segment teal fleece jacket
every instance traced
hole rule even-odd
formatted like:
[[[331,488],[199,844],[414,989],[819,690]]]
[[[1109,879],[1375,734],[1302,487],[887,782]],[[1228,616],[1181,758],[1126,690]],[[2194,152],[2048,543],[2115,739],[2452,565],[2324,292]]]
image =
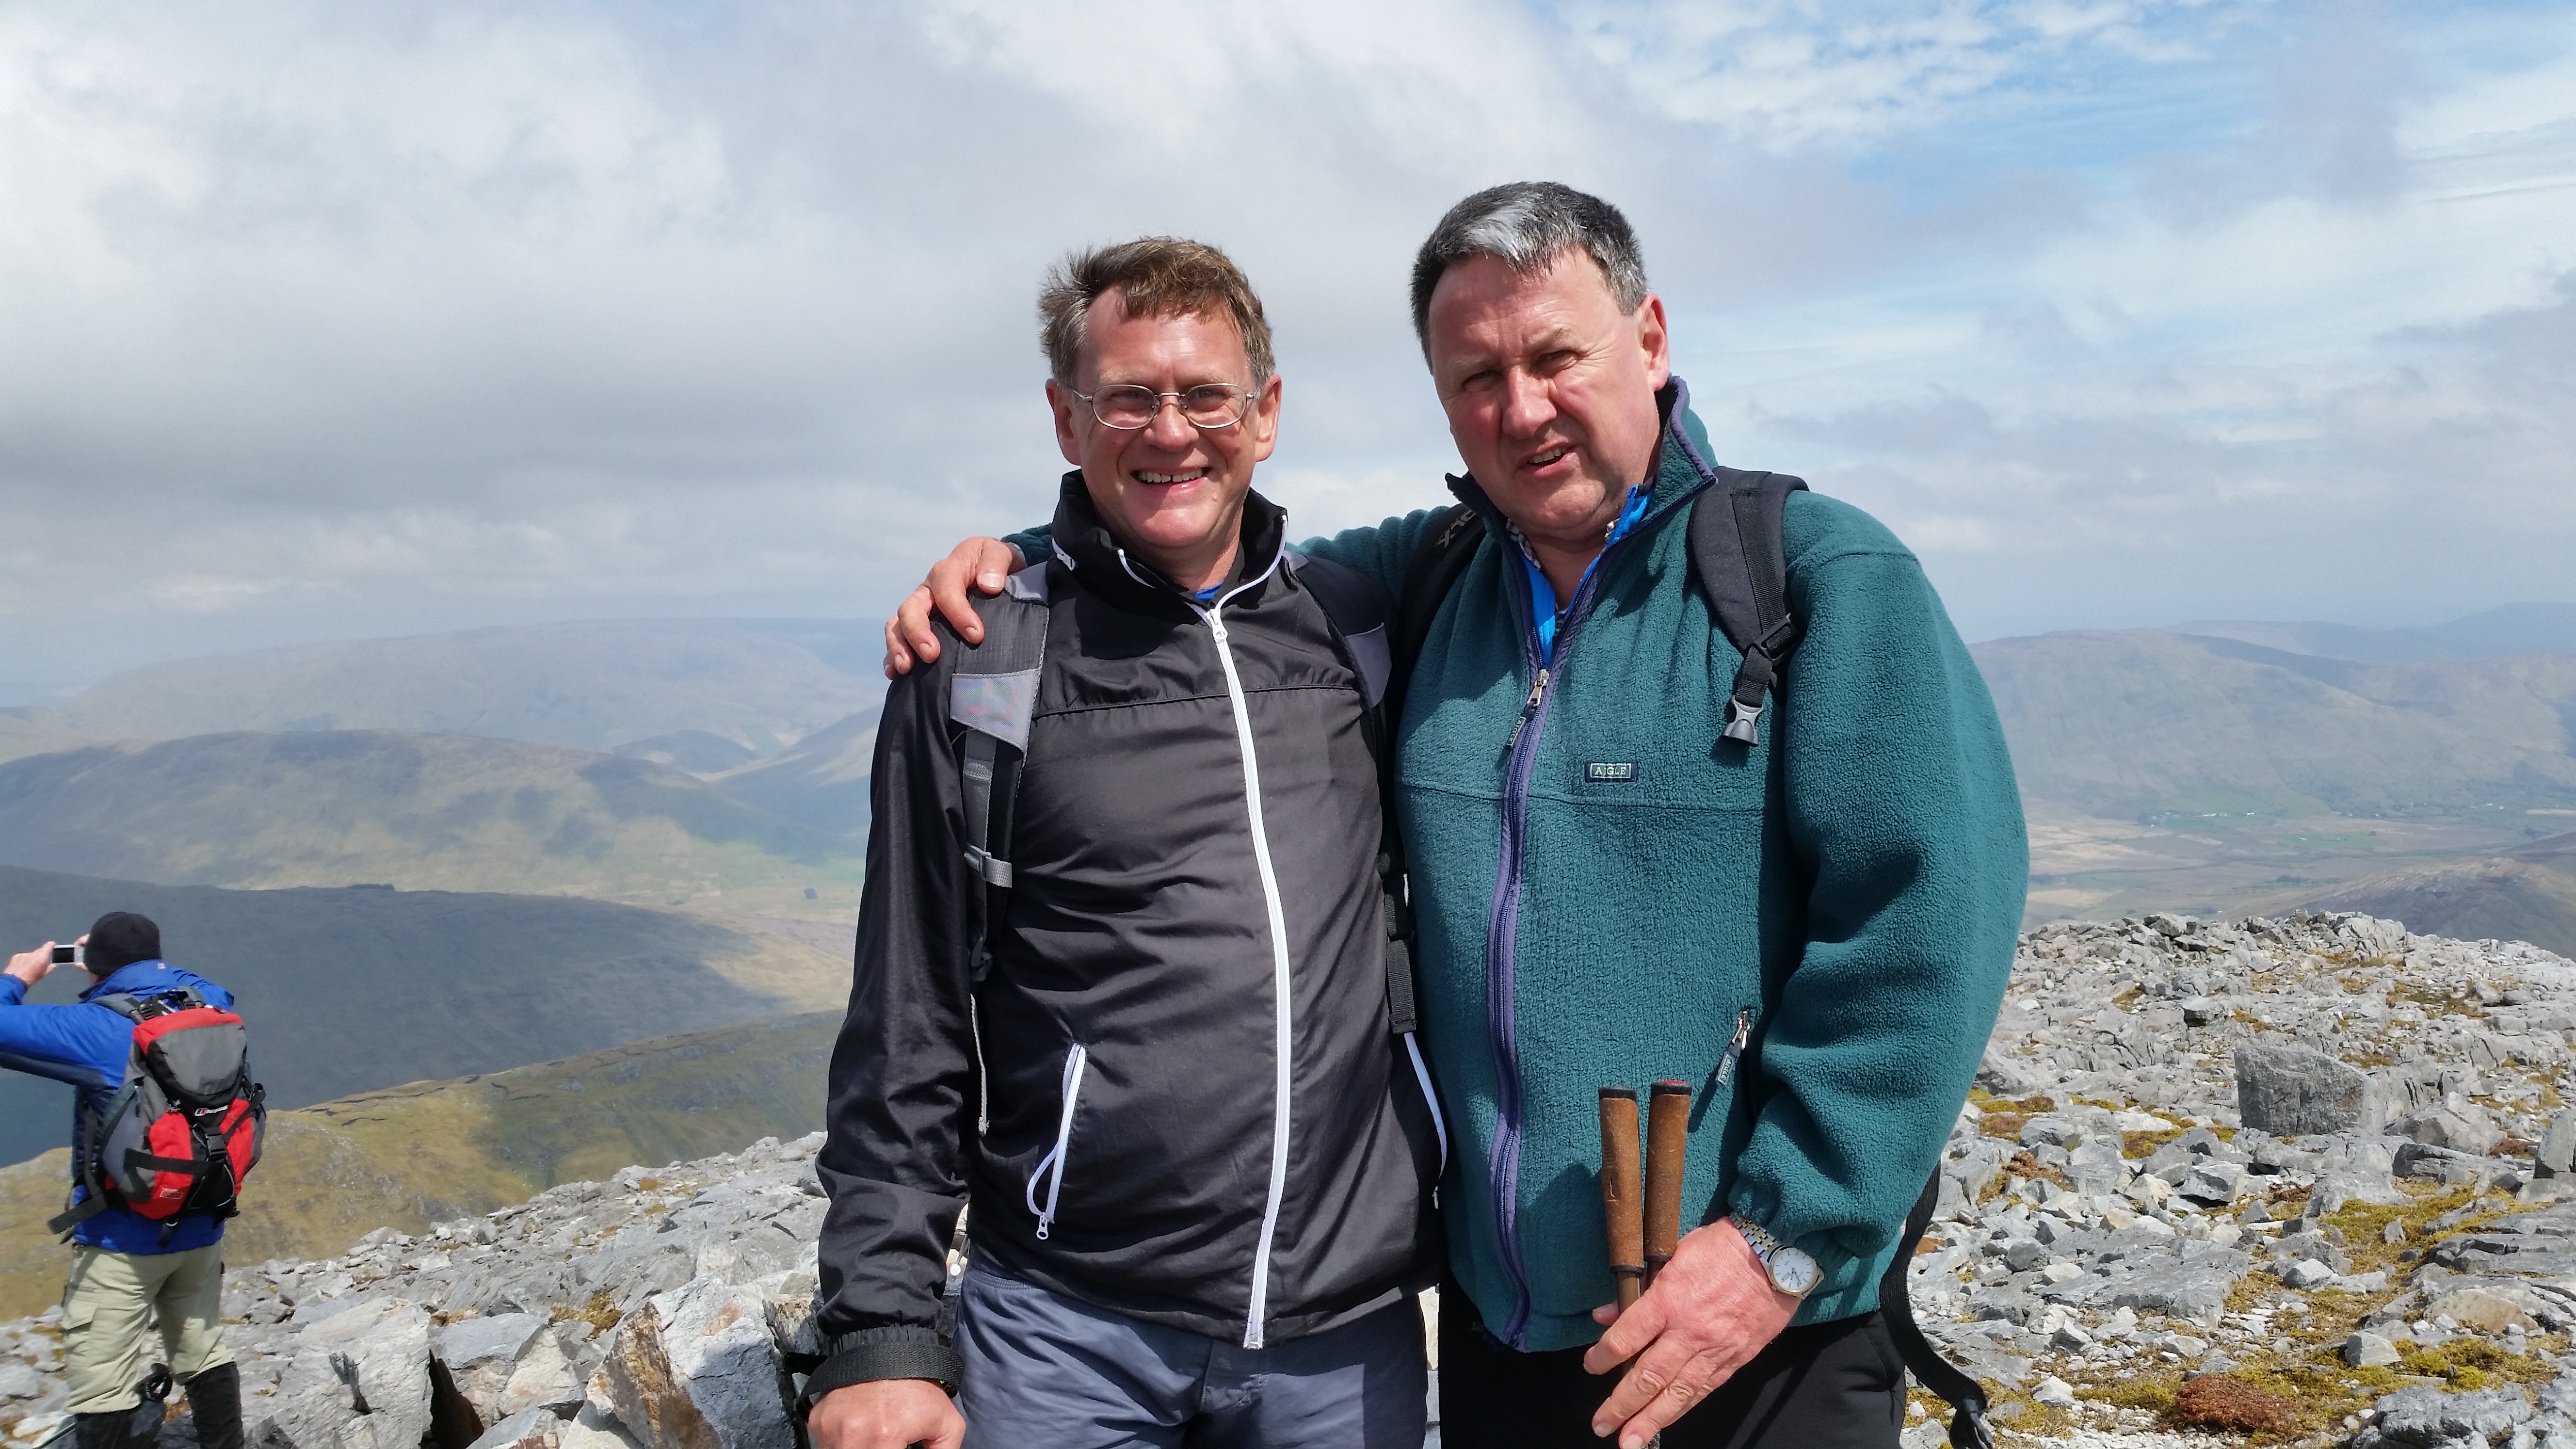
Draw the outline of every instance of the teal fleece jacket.
[[[1796,1317],[1803,1324],[1870,1312],[1904,1217],[1933,1167],[1992,1030],[2013,958],[2028,869],[2022,814],[2004,738],[1985,685],[1914,556],[1884,527],[1854,507],[1808,492],[1790,494],[1784,521],[1790,605],[1807,630],[1752,748],[1719,739],[1739,658],[1688,575],[1687,505],[1712,478],[1706,431],[1682,400],[1672,406],[1647,515],[1605,553],[1559,628],[1543,703],[1512,742],[1541,664],[1524,571],[1499,514],[1472,479],[1451,479],[1454,492],[1487,517],[1488,535],[1434,620],[1398,722],[1398,816],[1413,868],[1424,1039],[1458,1149],[1441,1188],[1454,1272],[1491,1334],[1526,1352],[1578,1347],[1599,1338],[1590,1310],[1613,1299],[1599,1186],[1598,1088],[1678,1079],[1693,1085],[1684,1219],[1748,1218],[1814,1255],[1824,1274]],[[1396,598],[1430,512],[1305,543],[1302,551],[1361,570]],[[1034,557],[1044,534],[1014,537]]]

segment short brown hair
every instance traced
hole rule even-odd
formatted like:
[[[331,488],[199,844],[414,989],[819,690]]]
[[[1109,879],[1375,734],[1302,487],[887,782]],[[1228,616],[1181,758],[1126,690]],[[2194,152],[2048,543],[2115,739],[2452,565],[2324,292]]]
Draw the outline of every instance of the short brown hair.
[[[1258,390],[1275,369],[1271,336],[1261,302],[1238,267],[1219,248],[1173,237],[1149,237],[1110,246],[1072,252],[1050,270],[1039,296],[1040,337],[1056,381],[1070,388],[1074,383],[1077,358],[1087,336],[1088,310],[1098,298],[1113,287],[1121,289],[1124,308],[1133,316],[1229,315],[1243,339],[1253,376],[1248,382]]]

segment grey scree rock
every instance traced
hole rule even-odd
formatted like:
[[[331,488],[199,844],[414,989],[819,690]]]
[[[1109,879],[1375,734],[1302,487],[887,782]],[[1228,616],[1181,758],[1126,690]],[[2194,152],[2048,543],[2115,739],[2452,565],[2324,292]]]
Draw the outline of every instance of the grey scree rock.
[[[2541,1177],[2560,1177],[2576,1174],[2576,1109],[2562,1109],[2551,1117],[2541,1136],[2535,1156],[2536,1174]]]
[[[2234,1060],[2242,1125],[2284,1138],[2348,1131],[2361,1127],[2368,1083],[2363,1073],[2323,1053],[2295,1046],[2250,1043],[2235,1048]]]
[[[2576,1318],[2576,1203],[2551,1197],[2576,1181],[2576,1113],[2544,1109],[2544,1088],[2562,1081],[2576,1024],[2576,966],[2522,944],[2431,939],[2365,917],[2317,915],[2268,920],[2050,925],[2027,936],[1977,1080],[1993,1096],[1964,1108],[1943,1152],[1939,1218],[1910,1280],[1918,1317],[1940,1348],[2018,1405],[2045,1387],[2086,1445],[2177,1446],[2154,1415],[2085,1396],[2151,1374],[2364,1363],[2466,1337],[2546,1371]],[[483,1449],[795,1449],[787,1354],[814,1352],[815,1239],[824,1206],[812,1167],[820,1135],[698,1162],[627,1168],[608,1182],[558,1185],[521,1205],[410,1237],[382,1229],[333,1260],[233,1265],[226,1279],[227,1339],[241,1361],[250,1433],[265,1449],[425,1449],[435,1359],[457,1394],[436,1417],[446,1436],[471,1412]],[[2471,1396],[2413,1387],[2370,1404],[2330,1376],[2314,1380],[2358,1410],[2334,1435],[2366,1449],[2576,1449],[2576,1371],[2527,1396],[2511,1387]],[[0,1326],[0,1449],[28,1449],[64,1427],[56,1315]],[[2375,1223],[2346,1242],[2333,1214],[2349,1204],[2410,1203],[2437,1193],[2460,1209],[2393,1236]],[[2541,1144],[2537,1158],[2495,1158],[2443,1122],[2440,1143],[2385,1130],[2431,1110]],[[194,1449],[184,1413],[165,1426],[157,1449]],[[1929,1419],[1904,1431],[1914,1449],[1940,1442]]]
[[[547,1319],[532,1313],[507,1313],[468,1319],[439,1328],[432,1334],[431,1351],[434,1358],[444,1365],[455,1388],[487,1423],[509,1416],[500,1401],[529,1342],[546,1329]]]

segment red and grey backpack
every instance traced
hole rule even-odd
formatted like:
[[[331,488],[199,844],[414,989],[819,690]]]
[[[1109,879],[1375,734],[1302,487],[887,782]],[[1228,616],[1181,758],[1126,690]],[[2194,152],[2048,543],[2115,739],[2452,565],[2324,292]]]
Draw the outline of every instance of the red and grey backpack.
[[[260,1158],[265,1119],[264,1089],[248,1077],[246,1028],[240,1015],[210,1006],[194,989],[184,987],[143,997],[120,992],[94,999],[133,1022],[132,1045],[122,1083],[112,1095],[85,1094],[76,1118],[74,1154],[82,1197],[49,1223],[50,1230],[63,1233],[114,1203],[164,1225],[165,1242],[183,1216],[234,1217],[241,1181]]]

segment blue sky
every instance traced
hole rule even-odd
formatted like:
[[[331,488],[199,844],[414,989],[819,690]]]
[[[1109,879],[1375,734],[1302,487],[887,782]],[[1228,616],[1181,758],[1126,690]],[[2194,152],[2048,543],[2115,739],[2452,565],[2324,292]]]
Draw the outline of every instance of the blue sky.
[[[1453,459],[1407,327],[1402,282],[1410,250],[1451,200],[1495,180],[1552,176],[1625,206],[1677,325],[1679,361],[1728,461],[1795,472],[1880,514],[1917,548],[1970,637],[2229,616],[2423,623],[2514,600],[2576,596],[2576,16],[2564,5],[2048,3],[1082,6],[995,3],[345,6],[263,0],[243,7],[0,4],[0,680],[74,683],[131,663],[212,649],[574,616],[879,613],[947,540],[1042,515],[1056,475],[1030,315],[1039,271],[1070,245],[1173,231],[1227,245],[1266,294],[1289,388],[1281,448],[1259,484],[1317,531],[1437,502]]]

